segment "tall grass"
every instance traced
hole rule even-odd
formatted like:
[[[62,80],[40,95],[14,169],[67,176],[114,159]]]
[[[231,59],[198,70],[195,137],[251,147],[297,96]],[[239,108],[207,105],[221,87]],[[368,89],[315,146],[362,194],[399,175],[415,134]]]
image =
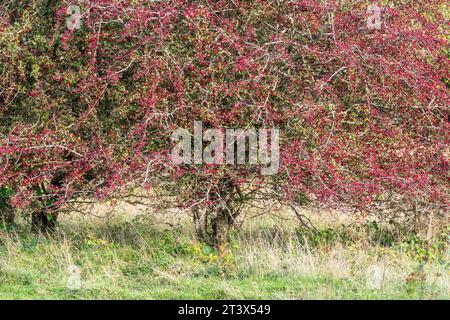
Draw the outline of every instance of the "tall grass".
[[[243,226],[241,230],[235,232],[224,254],[220,255],[212,248],[197,242],[189,223],[182,221],[170,228],[161,217],[138,216],[132,220],[115,218],[103,219],[90,218],[82,220],[70,217],[61,222],[57,232],[52,236],[35,235],[29,232],[27,223],[22,222],[13,227],[0,229],[0,298],[9,299],[201,299],[259,299],[263,298],[284,299],[410,299],[450,299],[450,281],[447,234],[440,235],[430,242],[410,235],[394,236],[390,230],[372,223],[349,227],[324,225],[315,230],[302,229],[294,220],[281,226],[273,219],[258,219]],[[73,291],[67,287],[68,269],[72,264],[81,268],[81,288]],[[375,289],[367,287],[368,271],[374,265],[382,272],[381,286]]]

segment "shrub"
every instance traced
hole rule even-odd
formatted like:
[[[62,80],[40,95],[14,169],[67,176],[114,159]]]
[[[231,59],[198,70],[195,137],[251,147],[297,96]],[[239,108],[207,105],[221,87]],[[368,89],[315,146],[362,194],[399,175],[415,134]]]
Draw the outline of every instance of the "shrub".
[[[79,29],[71,30],[66,23],[69,1],[9,1],[1,3],[0,34],[1,102],[0,185],[12,185],[16,191],[10,203],[16,207],[30,208],[41,202],[39,214],[46,216],[61,210],[73,199],[84,197],[106,198],[133,187],[158,187],[166,191],[175,204],[192,211],[199,237],[219,245],[246,205],[271,198],[284,203],[296,204],[313,201],[334,205],[354,207],[362,212],[423,212],[445,213],[448,208],[449,159],[448,84],[449,57],[446,0],[431,1],[423,8],[421,1],[395,2],[391,5],[381,5],[382,21],[380,30],[367,28],[367,1],[207,1],[168,0],[164,2],[99,0],[79,3],[82,14]],[[205,128],[280,128],[280,165],[278,175],[263,176],[255,165],[175,164],[170,161],[171,131],[179,127],[192,128],[194,121],[202,121]]]

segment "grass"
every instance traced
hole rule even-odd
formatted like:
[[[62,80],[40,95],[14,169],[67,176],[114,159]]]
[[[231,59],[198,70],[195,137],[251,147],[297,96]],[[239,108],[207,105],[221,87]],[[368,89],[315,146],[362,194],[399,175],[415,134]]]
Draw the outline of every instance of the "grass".
[[[392,232],[373,223],[359,225],[348,228],[340,226],[322,226],[316,231],[303,230],[293,221],[280,228],[276,220],[264,219],[246,224],[242,230],[234,233],[225,256],[219,257],[213,248],[196,242],[189,223],[182,223],[168,228],[162,219],[139,216],[131,221],[117,218],[78,220],[70,217],[61,221],[57,234],[51,238],[30,234],[28,225],[22,222],[12,228],[0,228],[0,299],[7,299],[450,299],[448,248],[447,233],[430,242],[408,235],[401,239],[392,236]],[[78,265],[81,270],[81,288],[77,290],[67,289],[69,265]],[[368,288],[367,272],[374,264],[383,272],[382,285],[375,289]]]

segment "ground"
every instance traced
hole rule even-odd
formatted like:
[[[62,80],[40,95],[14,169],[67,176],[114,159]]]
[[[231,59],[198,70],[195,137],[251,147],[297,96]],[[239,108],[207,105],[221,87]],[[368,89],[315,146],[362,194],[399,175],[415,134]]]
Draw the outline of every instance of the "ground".
[[[15,226],[0,227],[0,299],[450,299],[450,266],[448,258],[448,229],[428,241],[411,235],[398,236],[388,229],[374,222],[362,222],[345,225],[341,223],[318,223],[316,231],[305,229],[293,218],[281,219],[266,217],[251,220],[232,235],[230,243],[223,256],[218,256],[214,249],[196,241],[189,221],[183,218],[133,214],[128,216],[120,213],[101,218],[68,216],[61,219],[57,234],[50,237],[31,234],[25,220],[20,219]],[[68,289],[69,269],[73,265],[80,267],[80,289]]]

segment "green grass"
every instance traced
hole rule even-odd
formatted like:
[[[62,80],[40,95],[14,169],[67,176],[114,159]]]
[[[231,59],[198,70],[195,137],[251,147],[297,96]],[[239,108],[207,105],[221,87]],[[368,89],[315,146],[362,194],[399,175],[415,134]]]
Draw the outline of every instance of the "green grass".
[[[299,229],[294,225],[281,229],[272,221],[264,221],[247,225],[243,230],[234,234],[226,255],[220,258],[212,248],[198,243],[187,223],[170,228],[149,219],[137,219],[133,221],[113,220],[79,221],[67,219],[60,224],[58,233],[52,237],[37,236],[29,233],[27,224],[22,223],[9,230],[0,228],[0,298],[5,299],[449,299],[450,294],[447,234],[431,243],[414,237],[394,241],[389,233],[381,234],[379,229],[369,225],[358,228],[323,228],[316,232]],[[373,263],[384,267],[385,273],[382,289],[368,289],[366,271]],[[71,290],[67,288],[68,266],[73,264],[81,268],[81,290]]]

